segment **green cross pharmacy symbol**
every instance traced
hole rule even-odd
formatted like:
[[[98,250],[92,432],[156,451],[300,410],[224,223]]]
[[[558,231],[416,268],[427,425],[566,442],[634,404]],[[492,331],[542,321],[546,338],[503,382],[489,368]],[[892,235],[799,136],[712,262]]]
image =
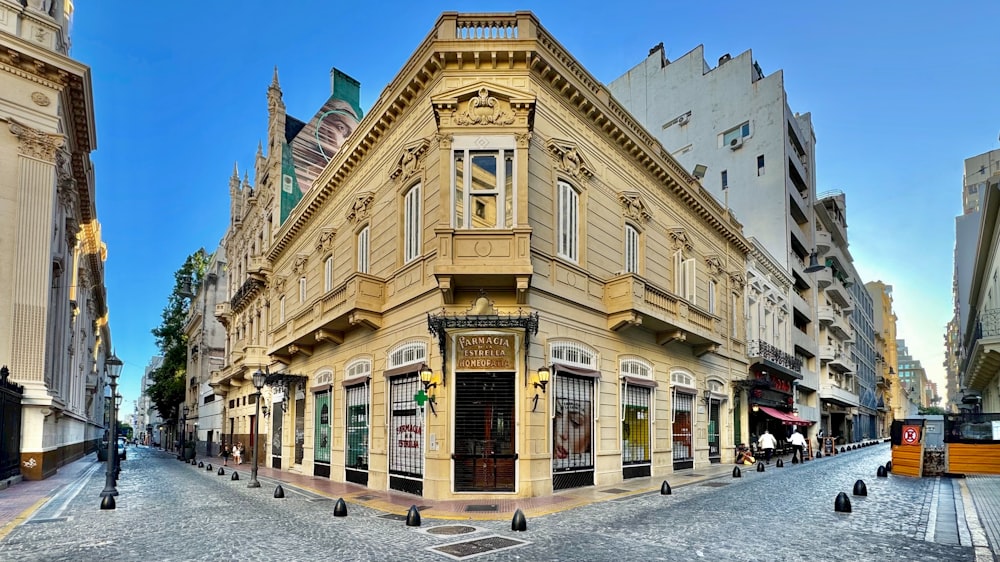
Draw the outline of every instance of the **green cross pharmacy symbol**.
[[[425,403],[429,403],[432,412],[436,417],[435,402],[435,398],[427,395],[424,389],[420,389],[415,395],[414,393],[413,399],[422,410],[424,407]]]

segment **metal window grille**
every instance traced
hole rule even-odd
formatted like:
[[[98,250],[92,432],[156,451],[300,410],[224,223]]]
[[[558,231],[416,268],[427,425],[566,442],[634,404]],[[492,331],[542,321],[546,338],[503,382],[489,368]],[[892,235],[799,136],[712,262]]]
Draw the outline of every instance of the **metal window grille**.
[[[421,410],[412,397],[422,388],[418,375],[412,374],[393,378],[390,383],[391,410],[389,444],[389,470],[390,474],[415,478],[423,478],[424,447],[423,431],[424,422]]]
[[[631,386],[625,385],[623,399],[624,412],[622,424],[623,454],[623,461],[624,465],[645,464],[650,464],[650,401],[651,391],[648,387]]]
[[[368,444],[369,432],[369,408],[367,384],[360,384],[346,388],[346,411],[347,419],[346,423],[347,443],[345,455],[345,466],[352,469],[361,470],[367,470],[369,454]]]
[[[673,408],[672,441],[673,457],[674,461],[693,459],[692,409],[693,403],[693,396],[689,394],[674,392]]]
[[[553,429],[553,472],[562,472],[582,470],[593,470],[593,431],[594,421],[593,410],[594,384],[592,379],[559,374],[555,379],[552,391],[554,400]]]
[[[515,487],[515,465],[517,457],[515,445],[514,408],[515,384],[514,373],[459,373],[456,377],[454,483],[456,491],[513,491]]]
[[[423,362],[427,361],[427,347],[426,343],[419,341],[413,342],[406,342],[399,344],[390,350],[388,354],[387,368],[390,369],[414,363]]]
[[[597,370],[597,355],[595,351],[588,347],[578,342],[559,342],[551,344],[550,353],[552,360],[556,360],[564,363],[583,366]]]

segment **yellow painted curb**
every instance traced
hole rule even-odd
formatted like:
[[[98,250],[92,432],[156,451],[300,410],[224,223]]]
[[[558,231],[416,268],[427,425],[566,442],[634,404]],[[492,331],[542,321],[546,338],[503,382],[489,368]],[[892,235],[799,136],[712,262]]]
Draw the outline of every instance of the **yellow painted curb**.
[[[2,540],[16,527],[22,523],[27,519],[45,503],[50,499],[48,497],[44,497],[31,506],[24,510],[11,521],[2,528],[0,528],[0,540]]]

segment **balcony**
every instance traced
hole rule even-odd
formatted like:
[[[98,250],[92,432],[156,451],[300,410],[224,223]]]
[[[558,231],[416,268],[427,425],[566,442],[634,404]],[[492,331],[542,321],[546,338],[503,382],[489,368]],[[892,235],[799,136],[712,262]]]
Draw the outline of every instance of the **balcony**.
[[[748,342],[747,351],[747,355],[750,359],[752,363],[760,363],[780,372],[788,376],[796,379],[801,378],[802,361],[796,357],[783,351],[763,340],[752,340]]]
[[[267,276],[271,273],[271,268],[270,264],[265,257],[261,256],[249,258],[248,269],[248,275],[261,281],[265,281]]]
[[[797,328],[793,328],[791,331],[791,340],[793,347],[802,350],[807,356],[816,356],[818,353],[818,344],[815,338],[809,334]]]
[[[965,347],[965,354],[966,358],[963,362],[961,370],[961,385],[969,389],[983,392],[1000,372],[1000,309],[987,309],[978,313],[975,323],[975,328]]]
[[[853,341],[854,332],[847,319],[838,307],[827,305],[818,306],[817,317],[821,323],[841,341]]]
[[[528,227],[505,230],[469,230],[435,229],[438,245],[438,259],[433,271],[446,304],[453,304],[455,291],[460,288],[503,287],[516,291],[518,304],[524,304],[533,271],[530,256],[530,239],[531,231]]]
[[[859,399],[857,394],[833,384],[823,384],[820,390],[820,399],[837,403],[843,406],[851,407],[855,407],[859,406]]]
[[[891,381],[886,377],[882,375],[878,375],[876,378],[876,385],[878,389],[887,390],[891,385]]]
[[[808,389],[814,391],[818,391],[820,387],[819,378],[818,374],[804,365],[801,370],[802,378],[799,382],[799,387]]]
[[[831,269],[827,267],[815,273],[815,276],[817,284],[820,289],[824,289],[830,286],[833,281],[833,277]]]
[[[312,306],[306,307],[297,315],[275,329],[272,333],[275,344],[269,352],[270,355],[290,356],[299,353],[311,355],[313,346],[323,343],[342,344],[346,332],[360,328],[376,330],[382,327],[382,311],[386,297],[386,283],[381,279],[367,274],[355,273],[342,284],[313,302]]]
[[[832,280],[825,288],[825,294],[833,300],[835,304],[845,307],[853,307],[853,299],[848,290],[848,285],[838,277],[831,275]],[[830,271],[830,268],[825,268],[824,272]]]
[[[856,364],[845,354],[837,352],[833,358],[828,363],[828,367],[843,374],[856,372]]]
[[[717,330],[716,318],[667,291],[656,287],[632,274],[623,274],[606,283],[604,289],[604,301],[608,316],[608,329],[615,331],[631,326],[640,326],[655,333],[658,344],[663,345],[677,341],[693,347],[696,356],[713,351],[724,342]]]
[[[805,316],[808,318],[813,318],[813,308],[809,302],[797,291],[793,290],[791,298],[793,307],[801,312]]]
[[[824,231],[816,231],[815,240],[816,249],[819,254],[823,254],[830,250],[831,246],[831,233]]]
[[[215,310],[214,315],[222,325],[228,327],[232,314],[231,306],[229,302],[215,304]]]

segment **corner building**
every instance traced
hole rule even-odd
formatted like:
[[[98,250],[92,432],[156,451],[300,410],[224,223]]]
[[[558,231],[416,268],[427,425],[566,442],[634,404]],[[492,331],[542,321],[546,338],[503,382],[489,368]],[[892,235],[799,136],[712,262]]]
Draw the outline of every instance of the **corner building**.
[[[324,126],[315,119],[304,127],[289,127],[276,77],[269,91],[269,154],[258,156],[255,186],[244,180],[233,193],[233,214],[226,244],[232,293],[215,311],[228,328],[227,364],[213,376],[213,388],[225,397],[230,426],[237,440],[261,439],[261,461],[272,467],[439,499],[529,497],[578,486],[603,485],[733,460],[733,376],[747,371],[743,298],[748,245],[739,225],[527,11],[510,14],[443,14],[423,43],[281,221],[282,190],[305,186],[294,176],[309,163],[283,151],[299,142],[297,130]],[[259,368],[269,371],[258,425],[251,376]],[[334,98],[344,76],[334,71]]]

